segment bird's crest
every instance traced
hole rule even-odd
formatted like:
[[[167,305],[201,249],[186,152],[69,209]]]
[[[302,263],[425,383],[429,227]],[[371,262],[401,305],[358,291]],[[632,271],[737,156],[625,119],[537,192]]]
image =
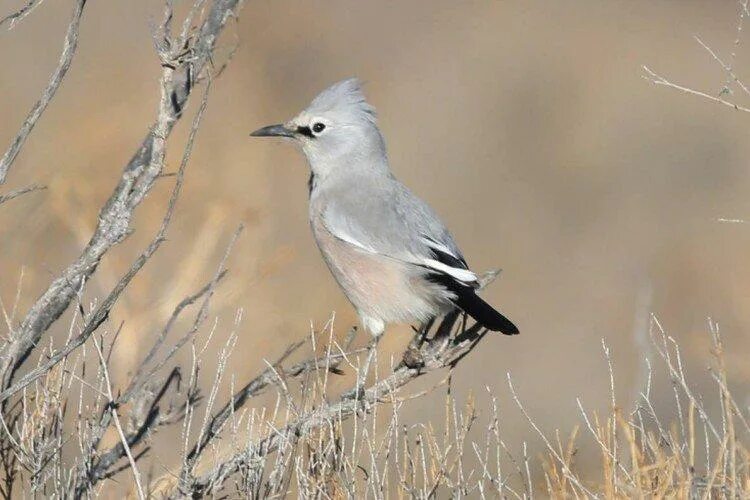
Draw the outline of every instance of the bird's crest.
[[[370,122],[374,123],[376,119],[375,108],[368,103],[362,91],[360,79],[354,78],[350,78],[334,84],[319,94],[312,102],[307,109],[306,112],[314,115],[319,114],[323,115],[331,113],[352,118],[364,119]]]

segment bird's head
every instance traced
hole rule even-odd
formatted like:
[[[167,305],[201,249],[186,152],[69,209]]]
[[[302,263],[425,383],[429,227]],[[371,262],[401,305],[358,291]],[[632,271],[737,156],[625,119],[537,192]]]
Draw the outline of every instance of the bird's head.
[[[376,123],[375,109],[366,101],[358,79],[352,78],[337,83],[323,91],[312,101],[308,107],[286,123],[264,127],[251,133],[255,137],[282,137],[292,140],[302,149],[315,175],[326,176],[331,172],[340,168],[351,169],[370,164],[374,168],[379,168],[381,163],[385,166],[385,150],[383,140]]]

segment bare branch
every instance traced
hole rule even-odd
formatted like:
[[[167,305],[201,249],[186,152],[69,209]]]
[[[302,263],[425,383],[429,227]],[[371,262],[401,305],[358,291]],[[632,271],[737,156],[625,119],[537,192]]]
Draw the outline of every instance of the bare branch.
[[[735,83],[748,95],[750,95],[750,91],[734,72],[731,66],[731,63],[725,63],[716,53],[713,49],[704,42],[701,38],[696,35],[694,38],[701,47],[703,47],[716,62],[720,65],[727,75],[727,80],[719,91],[719,95],[726,93],[731,93],[730,86],[731,82]],[[734,59],[735,54],[733,51],[732,55],[732,59]],[[736,43],[739,44],[739,37]]]
[[[750,108],[745,107],[718,97],[708,94],[708,93],[679,85],[672,82],[654,72],[644,65],[642,68],[648,74],[643,78],[654,84],[663,86],[677,90],[681,92],[703,98],[715,103],[721,104],[743,112],[750,112]]]
[[[290,422],[280,429],[274,429],[265,437],[249,445],[228,459],[215,465],[209,472],[194,478],[182,478],[178,487],[181,491],[171,493],[175,498],[187,492],[204,495],[217,491],[228,477],[240,470],[251,469],[258,466],[258,459],[274,452],[282,444],[303,435],[308,435],[315,430],[334,421],[339,422],[352,416],[361,411],[369,412],[379,403],[386,403],[394,400],[396,392],[403,386],[427,373],[446,368],[452,370],[482,339],[487,332],[476,324],[467,328],[464,322],[459,320],[459,312],[448,314],[433,330],[431,323],[419,330],[403,355],[401,361],[390,375],[365,388],[357,382],[354,388],[345,392],[336,402],[326,403]],[[456,329],[453,336],[446,334]]]
[[[216,286],[226,275],[226,270],[221,270],[217,278],[208,283],[200,290],[194,294],[183,299],[175,308],[172,314],[154,343],[150,351],[141,363],[128,387],[118,399],[123,403],[128,401],[132,393],[134,393],[139,386],[156,374],[156,373],[169,358],[165,357],[156,365],[147,370],[146,369],[154,359],[159,349],[164,342],[168,334],[184,309],[193,304],[199,299],[213,292]],[[191,331],[197,330],[198,316]]]
[[[47,189],[46,186],[34,184],[28,186],[11,191],[8,193],[0,196],[0,204],[11,200],[24,194],[36,191]]]
[[[197,293],[182,300],[168,321],[162,334],[140,365],[124,392],[101,410],[101,416],[92,429],[91,448],[96,449],[115,415],[109,411],[111,407],[119,407],[127,403],[143,410],[131,410],[131,420],[137,422],[137,429],[126,437],[125,441],[131,448],[137,446],[147,434],[153,433],[162,425],[174,423],[184,416],[185,406],[166,412],[160,409],[162,399],[166,396],[168,388],[174,384],[178,386],[181,378],[179,368],[174,368],[155,392],[153,388],[158,385],[154,380],[157,373],[183,344],[197,332],[207,316],[208,305],[219,282],[226,274],[225,263],[242,229],[241,225],[233,234],[212,280]],[[79,493],[89,490],[98,480],[112,476],[111,467],[128,452],[124,444],[119,443],[110,449],[98,455],[98,459],[79,474],[75,490]],[[163,358],[147,371],[146,366],[152,361],[175,319],[184,308],[202,296],[203,301],[187,334],[180,339]],[[188,387],[188,403],[192,404],[198,401],[198,391]],[[198,123],[194,122],[196,131]]]
[[[286,369],[281,366],[283,362],[301,346],[304,342],[298,342],[290,345],[271,367],[267,368],[258,376],[249,382],[241,389],[235,393],[232,397],[212,419],[207,431],[187,455],[186,460],[188,464],[193,464],[208,445],[219,433],[232,413],[243,406],[249,398],[256,396],[281,376],[281,378],[294,378],[319,369],[324,368],[334,373],[339,373],[338,367],[345,357],[356,354],[361,351],[331,353],[322,358],[311,358]],[[345,350],[349,347],[354,336],[350,335]],[[278,367],[275,372],[273,367]]]
[[[28,2],[19,10],[1,19],[0,20],[0,27],[7,22],[9,22],[8,30],[12,29],[15,25],[32,12],[35,8],[41,4],[45,0],[28,0]]]
[[[243,3],[239,0],[214,0],[186,56],[184,48],[166,49],[160,43],[159,55],[162,62],[162,73],[160,81],[161,94],[156,121],[144,139],[140,148],[127,164],[114,191],[99,213],[97,226],[89,242],[79,257],[66,268],[49,286],[30,309],[11,342],[4,346],[0,363],[3,392],[0,401],[7,399],[14,374],[38,342],[44,332],[61,316],[74,298],[77,290],[95,271],[100,261],[109,250],[126,238],[130,231],[130,222],[135,211],[163,170],[167,139],[179,119],[192,91],[195,78],[210,66],[211,56],[217,39],[229,18],[235,16]],[[152,249],[141,257],[128,274],[125,285],[158,247],[160,242],[155,242]],[[102,311],[102,316],[94,318],[100,323],[105,319],[106,311]],[[115,301],[122,289],[110,296]]]
[[[184,174],[192,149],[195,136],[207,104],[209,85],[206,85],[202,102],[194,120],[177,177],[160,229],[150,244],[131,266],[127,272],[118,282],[107,297],[97,308],[87,322],[81,333],[51,357],[44,363],[28,373],[16,384],[8,387],[0,393],[0,403],[4,402],[16,392],[22,389],[41,376],[48,370],[85,342],[94,331],[108,318],[109,312],[116,302],[123,291],[165,240],[167,229],[171,221],[184,179]],[[33,348],[33,343],[15,366],[8,365],[11,378],[14,371],[23,361]],[[7,347],[11,349],[19,342],[17,338],[14,342],[10,342]]]
[[[735,39],[734,41],[729,63],[725,65],[722,62],[722,66],[728,74],[722,90],[725,89],[730,90],[731,80],[740,83],[733,71],[733,66],[736,60],[737,53],[740,45],[744,22],[745,18],[750,15],[750,11],[748,11],[748,0],[740,0],[739,4],[740,10],[739,18],[737,23]],[[744,84],[740,84],[742,88],[746,93],[750,94]]]
[[[0,184],[4,183],[10,167],[20,151],[26,139],[58,90],[70,66],[78,44],[79,29],[86,0],[76,0],[72,19],[68,27],[64,42],[63,49],[58,65],[51,77],[41,97],[33,107],[26,118],[18,133],[0,161]],[[32,0],[20,13],[20,17],[25,16],[33,7],[39,3]]]
[[[129,463],[132,470],[139,499],[142,500],[146,498],[143,489],[140,472],[137,467],[136,462],[131,451],[120,421],[112,390],[112,386],[106,361],[105,360],[101,348],[95,338],[93,339],[99,359],[102,372],[105,379],[105,387],[107,391],[108,403],[115,425],[123,447],[128,458]]]

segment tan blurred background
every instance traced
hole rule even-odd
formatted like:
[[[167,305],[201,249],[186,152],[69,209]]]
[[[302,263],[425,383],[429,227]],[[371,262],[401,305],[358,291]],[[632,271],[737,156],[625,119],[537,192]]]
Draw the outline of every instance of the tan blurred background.
[[[600,340],[611,346],[621,404],[630,406],[643,370],[645,324],[652,310],[681,345],[701,389],[708,352],[707,316],[719,322],[730,350],[729,363],[739,397],[747,397],[750,310],[750,225],[719,223],[716,218],[750,218],[748,115],[650,84],[642,78],[644,64],[675,80],[716,94],[726,76],[692,37],[698,34],[725,58],[732,50],[738,11],[736,2],[604,2],[454,1],[428,2],[248,1],[240,20],[222,40],[221,59],[238,40],[239,48],[227,71],[215,82],[169,239],[120,303],[113,319],[126,322],[114,363],[124,375],[179,299],[211,277],[232,231],[242,221],[247,226],[229,261],[231,273],[212,309],[224,339],[239,307],[245,309],[237,350],[230,367],[238,382],[254,374],[289,341],[305,336],[311,324],[321,327],[334,310],[339,335],[357,320],[318,255],[307,226],[306,164],[298,153],[283,143],[248,139],[250,130],[289,118],[327,85],[355,74],[366,82],[366,94],[377,108],[395,173],[434,207],[454,233],[471,265],[479,270],[502,266],[504,272],[486,295],[521,327],[521,337],[491,337],[459,367],[453,382],[459,398],[488,387],[500,398],[506,438],[512,445],[526,439],[539,451],[539,443],[508,398],[505,373],[510,372],[523,399],[543,429],[568,431],[579,419],[575,399],[579,395],[589,409],[605,408],[609,381]],[[52,277],[80,251],[93,229],[97,213],[155,113],[158,68],[149,32],[160,2],[136,1],[90,2],[84,17],[79,50],[66,81],[12,169],[7,189],[39,181],[50,189],[6,204],[0,210],[0,298],[12,304],[21,266],[25,271],[19,311],[25,311]],[[11,31],[0,30],[0,146],[6,147],[55,67],[72,2],[49,1]],[[135,235],[107,257],[87,293],[91,300],[112,285],[157,228],[172,181],[164,179],[137,214]],[[404,408],[407,421],[426,421],[438,414],[444,395]],[[381,359],[407,342],[404,327],[388,335],[381,349]],[[750,75],[750,40],[743,40],[736,61],[738,75]],[[169,171],[175,171],[185,136],[185,122],[171,142]],[[23,2],[0,0],[0,13],[8,13]],[[670,407],[668,386],[663,384],[664,412]],[[51,335],[63,336],[64,324]]]

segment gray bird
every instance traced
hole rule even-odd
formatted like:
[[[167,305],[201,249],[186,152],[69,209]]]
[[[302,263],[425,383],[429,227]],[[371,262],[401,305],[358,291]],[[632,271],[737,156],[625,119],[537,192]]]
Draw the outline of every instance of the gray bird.
[[[307,108],[286,123],[264,127],[250,134],[257,137],[282,137],[290,139],[302,148],[310,167],[309,190],[309,218],[315,240],[332,274],[357,311],[363,325],[374,336],[380,336],[388,323],[422,323],[458,307],[488,329],[510,335],[520,333],[515,325],[475,294],[479,284],[477,275],[470,270],[452,236],[431,208],[394,177],[390,170],[384,140],[377,125],[374,108],[367,103],[357,79],[348,79],[335,84],[318,95]]]

